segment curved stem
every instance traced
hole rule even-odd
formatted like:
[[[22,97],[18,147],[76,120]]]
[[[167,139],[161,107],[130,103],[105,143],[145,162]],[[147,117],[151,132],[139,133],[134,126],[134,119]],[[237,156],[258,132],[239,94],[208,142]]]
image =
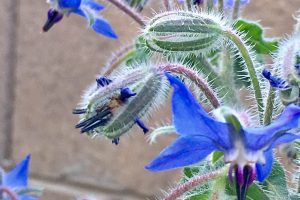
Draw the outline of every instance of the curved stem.
[[[135,53],[135,48],[134,50],[135,45],[134,44],[130,44],[126,46],[125,46],[118,51],[110,57],[110,58],[107,62],[105,66],[105,67],[102,68],[101,73],[102,74],[106,76],[111,74],[113,71],[115,69],[123,62],[126,60]]]
[[[263,117],[263,107],[262,94],[260,86],[257,75],[255,69],[254,63],[250,55],[250,53],[240,36],[234,32],[230,30],[226,30],[225,32],[224,30],[225,36],[226,36],[235,44],[241,55],[244,60],[246,66],[250,77],[253,88],[257,106],[258,111],[261,121]]]
[[[118,0],[106,0],[109,2],[113,4],[128,15],[133,19],[139,24],[142,26],[145,26],[144,20],[142,16],[137,12],[134,10],[129,6],[123,3],[122,1]]]
[[[267,102],[264,115],[264,125],[267,125],[271,123],[272,118],[273,114],[274,102],[275,95],[275,91],[270,85],[269,94],[268,92]]]
[[[203,175],[197,176],[191,179],[187,182],[179,186],[172,191],[171,192],[168,196],[163,199],[165,200],[175,200],[181,196],[186,192],[194,188],[195,187],[200,185],[222,174],[222,170],[217,170]]]
[[[171,72],[183,75],[187,77],[195,83],[201,90],[210,102],[214,108],[218,108],[220,105],[220,103],[217,97],[214,93],[214,92],[205,80],[200,77],[197,72],[193,71],[193,70],[182,65],[176,64],[166,64],[168,65],[160,66],[159,67],[159,68],[166,72]]]
[[[0,197],[2,197],[2,194],[5,193],[9,196],[10,200],[18,200],[18,198],[16,194],[10,189],[6,187],[0,187]]]

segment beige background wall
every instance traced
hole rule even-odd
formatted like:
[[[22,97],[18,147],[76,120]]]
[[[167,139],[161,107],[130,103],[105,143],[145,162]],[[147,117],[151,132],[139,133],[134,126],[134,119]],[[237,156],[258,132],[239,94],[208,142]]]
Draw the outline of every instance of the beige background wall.
[[[80,99],[81,92],[92,82],[112,51],[119,49],[121,45],[129,41],[139,33],[139,27],[124,14],[117,11],[114,6],[109,5],[104,13],[105,17],[112,23],[120,37],[116,42],[100,36],[85,27],[85,21],[81,18],[73,15],[65,19],[46,34],[40,32],[45,19],[48,6],[43,0],[1,0],[0,5],[0,151],[0,157],[2,165],[10,165],[6,160],[18,161],[28,153],[32,154],[31,170],[32,184],[46,187],[45,194],[41,199],[61,199],[68,200],[85,193],[92,193],[100,199],[144,199],[160,193],[160,189],[167,189],[179,178],[179,172],[155,173],[147,172],[144,168],[148,161],[162,149],[164,145],[170,142],[172,138],[164,138],[154,145],[149,146],[140,130],[135,128],[129,137],[123,137],[119,146],[112,145],[110,141],[97,139],[93,140],[79,134],[79,131],[74,129],[74,125],[77,121],[77,117],[72,115],[71,111]],[[261,20],[262,24],[270,28],[268,32],[268,36],[281,36],[292,30],[293,20],[291,16],[300,6],[300,0],[287,0],[283,1],[265,0],[252,0],[250,5],[245,10],[245,15],[254,20]],[[158,114],[153,117],[153,123],[162,121]]]

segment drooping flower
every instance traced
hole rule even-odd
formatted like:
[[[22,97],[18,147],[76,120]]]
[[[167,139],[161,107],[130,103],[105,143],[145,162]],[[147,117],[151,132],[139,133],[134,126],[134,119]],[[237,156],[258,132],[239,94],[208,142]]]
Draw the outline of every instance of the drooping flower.
[[[7,194],[8,192],[18,197],[18,200],[36,200],[38,199],[33,197],[29,195],[28,195],[26,191],[28,186],[28,174],[30,158],[30,155],[28,155],[13,169],[10,172],[6,173],[3,172],[1,179],[2,180],[0,184],[0,189],[3,193],[4,199],[11,199]]]
[[[62,20],[64,15],[68,16],[69,14],[74,13],[79,15],[85,18],[88,22],[89,27],[91,27],[94,31],[107,37],[116,39],[118,37],[114,31],[108,21],[107,21],[96,13],[100,11],[105,8],[100,4],[92,0],[47,0],[51,7],[48,11],[48,18],[43,28],[43,31],[46,32],[55,24]]]
[[[279,118],[269,125],[257,128],[250,128],[242,127],[238,120],[235,116],[225,112],[224,118],[226,122],[217,121],[213,118],[204,110],[191,93],[182,82],[170,74],[165,74],[174,89],[172,100],[173,123],[179,136],[174,142],[163,150],[150,164],[145,168],[152,171],[161,171],[188,166],[196,163],[204,159],[214,151],[220,151],[224,153],[224,162],[230,164],[229,177],[232,181],[234,173],[238,189],[237,193],[241,196],[237,199],[245,199],[247,187],[256,179],[262,183],[269,175],[272,169],[273,161],[273,154],[272,149],[278,145],[283,143],[287,143],[299,138],[299,134],[292,133],[291,130],[299,127],[300,107],[293,105],[288,105]]]

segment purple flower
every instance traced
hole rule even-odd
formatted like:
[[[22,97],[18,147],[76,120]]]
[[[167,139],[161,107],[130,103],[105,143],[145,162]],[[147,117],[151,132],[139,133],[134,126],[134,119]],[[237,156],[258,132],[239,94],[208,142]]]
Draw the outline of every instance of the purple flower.
[[[239,195],[246,196],[245,191],[255,178],[262,183],[269,175],[272,169],[273,161],[273,154],[272,149],[278,145],[284,143],[288,143],[300,138],[299,134],[292,133],[291,130],[299,127],[300,107],[293,105],[288,105],[279,118],[275,120],[268,126],[257,128],[250,128],[242,127],[237,119],[234,115],[224,115],[226,121],[232,123],[226,123],[218,121],[213,118],[204,110],[191,93],[182,82],[170,74],[166,74],[167,77],[174,90],[172,101],[173,122],[179,137],[170,145],[161,152],[150,164],[145,168],[152,171],[161,171],[188,166],[196,163],[204,159],[214,151],[220,151],[224,153],[224,162],[230,164],[229,177],[233,181],[233,173],[235,176]]]
[[[48,17],[47,21],[42,29],[46,32],[55,24],[62,20],[64,15],[68,15],[74,13],[79,15],[85,18],[88,22],[89,27],[91,27],[94,31],[107,37],[116,39],[117,36],[112,28],[108,22],[96,13],[105,8],[100,4],[92,0],[47,0],[51,7],[48,12]]]
[[[20,195],[16,193],[16,191],[21,190],[26,191],[26,190],[28,186],[28,172],[30,159],[30,155],[28,155],[11,171],[7,173],[3,173],[2,176],[2,181],[0,184],[0,189],[5,192],[5,190],[17,196],[19,200],[37,200],[37,199],[26,194],[26,192],[25,192],[21,194]],[[8,194],[3,194],[4,196]]]

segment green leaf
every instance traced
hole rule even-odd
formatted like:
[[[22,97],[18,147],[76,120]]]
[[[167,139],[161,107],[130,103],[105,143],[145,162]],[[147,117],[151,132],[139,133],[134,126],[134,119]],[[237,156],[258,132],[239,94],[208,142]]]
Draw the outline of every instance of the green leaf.
[[[263,30],[261,26],[257,23],[247,21],[243,20],[239,19],[241,20],[237,20],[234,26],[239,32],[245,33],[245,36],[249,43],[249,44],[254,45],[254,50],[259,54],[270,54],[278,50],[278,42],[276,39],[272,39],[272,40],[264,38],[263,34]]]
[[[287,183],[284,170],[280,163],[277,161],[275,161],[273,165],[273,167],[272,171],[270,175],[267,179],[262,185],[262,188],[270,192],[266,193],[269,198],[272,199],[288,199],[289,193],[287,186]]]
[[[224,153],[219,151],[215,151],[212,155],[212,162],[215,163],[224,155]]]

